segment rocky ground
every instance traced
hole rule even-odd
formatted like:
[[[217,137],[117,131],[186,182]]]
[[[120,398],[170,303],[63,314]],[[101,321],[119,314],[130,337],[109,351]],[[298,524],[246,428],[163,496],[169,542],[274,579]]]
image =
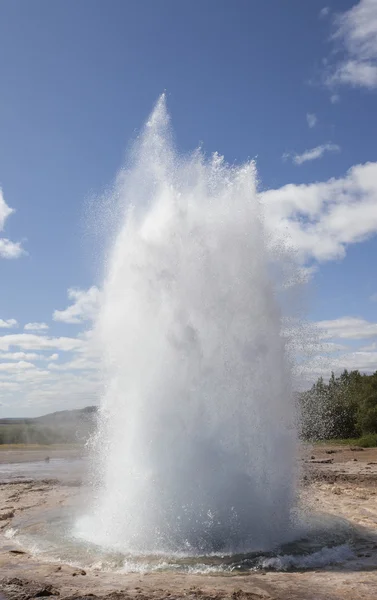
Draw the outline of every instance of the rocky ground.
[[[0,600],[26,600],[50,596],[63,600],[130,599],[140,600],[215,599],[250,600],[273,599],[312,600],[358,599],[373,600],[377,599],[377,449],[353,449],[330,446],[326,447],[305,448],[301,459],[303,487],[302,494],[305,503],[327,513],[343,517],[360,529],[360,536],[354,548],[354,558],[340,565],[326,567],[321,569],[283,572],[256,571],[245,574],[197,575],[169,572],[147,573],[123,573],[105,572],[94,568],[83,570],[66,564],[46,561],[19,546],[7,534],[21,517],[69,503],[80,491],[79,481],[63,482],[49,478],[40,480],[22,478],[7,479],[0,484]],[[27,449],[8,450],[6,462],[0,451],[0,463],[36,459],[36,453],[31,456]],[[39,460],[47,457],[44,449],[39,449]],[[60,456],[71,458],[72,454],[61,451]]]

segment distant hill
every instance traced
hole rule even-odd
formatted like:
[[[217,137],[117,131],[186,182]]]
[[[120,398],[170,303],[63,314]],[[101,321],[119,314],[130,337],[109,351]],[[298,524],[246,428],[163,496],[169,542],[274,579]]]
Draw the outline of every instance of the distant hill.
[[[59,411],[52,413],[33,419],[34,422],[46,424],[69,423],[73,423],[90,420],[97,414],[98,408],[97,406],[89,406],[82,409],[71,410],[67,410]],[[0,422],[1,425],[1,419]]]
[[[89,406],[82,409],[72,410],[65,410],[52,413],[40,417],[32,418],[14,418],[0,419],[0,444],[18,444],[22,443],[31,444],[74,443],[82,443],[89,437],[94,430],[96,423],[96,419],[98,407],[94,406]]]

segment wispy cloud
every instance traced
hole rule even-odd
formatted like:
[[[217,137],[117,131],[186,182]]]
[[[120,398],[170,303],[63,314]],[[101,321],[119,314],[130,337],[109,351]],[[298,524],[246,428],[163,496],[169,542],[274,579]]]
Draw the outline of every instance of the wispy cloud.
[[[25,361],[20,361],[16,362],[0,362],[0,371],[7,371],[5,372],[13,371],[17,371],[27,369],[34,369],[35,367],[36,366],[32,363]]]
[[[360,348],[359,349],[360,351],[367,352],[372,352],[377,351],[377,343],[375,342],[372,343],[367,345]]]
[[[293,249],[299,263],[306,270],[322,262],[345,257],[348,245],[362,241],[377,233],[377,162],[354,166],[342,177],[309,184],[291,184],[260,194],[266,228],[272,243]],[[43,330],[30,329],[44,323],[28,323],[29,327],[18,333],[8,329],[0,339],[1,378],[0,383],[2,402],[10,413],[17,404],[19,413],[37,414],[67,406],[75,407],[95,402],[99,397],[102,387],[95,336],[91,332],[70,337],[51,337]],[[332,369],[337,373],[345,368],[357,368],[366,372],[376,369],[377,349],[374,344],[377,339],[377,323],[356,316],[347,316],[314,324],[315,333],[312,342],[307,334],[302,340],[302,352],[309,350],[312,354],[311,360],[299,367],[306,382],[320,375],[328,376]],[[86,290],[70,290],[67,309],[56,311],[55,317],[58,321],[81,324],[96,317],[101,292],[94,286]],[[295,336],[294,350],[301,351],[299,337]],[[355,351],[356,340],[361,340],[359,349]],[[350,346],[347,340],[352,341],[352,351],[347,351]]]
[[[269,190],[260,195],[264,209],[266,226],[272,239],[295,250],[298,260],[304,264],[314,259],[319,262],[345,257],[347,245],[363,241],[377,233],[377,162],[352,167],[343,178],[308,184],[289,184],[275,190]]]
[[[0,352],[0,360],[17,360],[36,361],[43,360],[54,361],[58,359],[59,355],[55,353],[51,355],[46,355],[38,353],[32,352]]]
[[[316,322],[311,324],[314,330],[318,331],[318,339],[314,342],[313,353],[307,356],[296,368],[296,375],[308,385],[320,375],[327,379],[333,370],[338,375],[345,369],[352,370],[358,370],[365,373],[371,373],[376,371],[377,359],[377,343],[374,341],[355,349],[357,341],[377,339],[377,323],[368,321],[360,317],[346,316],[335,319]],[[306,350],[307,339],[303,343],[303,349]]]
[[[0,238],[0,257],[7,259],[14,259],[18,258],[26,253],[22,247],[21,242],[13,242],[6,238]]]
[[[53,314],[53,320],[73,324],[78,324],[94,319],[98,309],[99,299],[100,294],[99,289],[95,286],[93,286],[87,290],[75,289],[68,289],[68,298],[73,302],[65,310],[55,310]]]
[[[337,15],[334,19],[334,26],[335,30],[332,39],[343,56],[326,75],[325,80],[328,85],[332,86],[341,84],[372,89],[377,87],[377,0],[361,0],[349,10]]]
[[[348,60],[338,66],[335,72],[327,80],[328,84],[348,84],[355,87],[364,87],[372,89],[377,87],[377,65],[364,61]]]
[[[319,18],[324,18],[328,16],[330,12],[330,8],[327,6],[326,6],[322,8],[319,13]]]
[[[7,320],[0,319],[0,328],[7,329],[14,328],[18,326],[18,323],[16,319],[5,319]]]
[[[341,148],[337,145],[329,142],[325,144],[306,150],[302,154],[292,153],[286,153],[281,157],[285,160],[291,158],[293,163],[297,165],[300,165],[306,162],[316,160],[322,158],[326,152],[339,152]]]
[[[27,331],[45,331],[49,329],[49,327],[46,323],[42,322],[31,322],[26,324],[25,323],[24,330]]]
[[[6,203],[3,196],[2,190],[0,188],[0,228],[1,232],[4,228],[7,218],[15,211],[9,207]]]
[[[21,256],[26,253],[22,247],[21,242],[14,242],[6,238],[0,237],[0,258],[11,259],[19,258]],[[5,223],[9,216],[14,213],[14,209],[10,208],[5,201],[3,195],[1,188],[0,189],[0,231],[4,230]]]
[[[317,122],[317,118],[316,114],[312,113],[307,113],[306,116],[307,121],[309,128],[313,128],[316,124]]]
[[[12,347],[15,347],[25,351],[34,350],[50,350],[73,351],[80,349],[84,346],[84,341],[78,338],[64,337],[49,337],[41,335],[26,333],[19,333],[17,334],[8,334],[0,337],[0,350],[7,351]]]
[[[362,318],[346,316],[338,319],[321,321],[316,323],[317,328],[320,330],[320,334],[323,339],[352,339],[352,340],[373,338],[377,336],[377,323],[367,321]]]
[[[11,414],[30,415],[41,414],[55,409],[68,408],[75,408],[97,402],[101,388],[97,350],[92,342],[91,332],[79,333],[77,337],[53,337],[47,336],[42,333],[29,333],[7,334],[0,337],[0,386],[3,408]]]

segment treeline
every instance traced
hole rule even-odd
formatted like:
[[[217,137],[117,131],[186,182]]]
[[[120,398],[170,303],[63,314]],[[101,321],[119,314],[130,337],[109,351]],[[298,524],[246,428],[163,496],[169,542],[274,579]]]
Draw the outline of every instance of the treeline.
[[[377,434],[377,371],[372,375],[365,375],[356,370],[351,372],[345,370],[338,378],[332,373],[329,382],[325,383],[321,376],[310,390],[299,394],[299,401],[301,429],[303,439],[311,440],[355,438],[372,434]]]

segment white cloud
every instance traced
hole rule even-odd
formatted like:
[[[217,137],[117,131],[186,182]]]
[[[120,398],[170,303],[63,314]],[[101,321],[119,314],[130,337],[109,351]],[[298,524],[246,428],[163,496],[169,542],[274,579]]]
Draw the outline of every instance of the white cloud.
[[[4,230],[5,223],[7,219],[14,211],[14,209],[11,209],[5,202],[1,188],[0,189],[0,231]]]
[[[18,258],[24,254],[26,254],[22,247],[20,242],[15,243],[5,238],[0,238],[0,257],[7,259],[13,259]]]
[[[76,408],[96,403],[99,398],[102,387],[101,374],[98,363],[98,350],[91,330],[80,334],[76,337],[49,337],[43,331],[39,333],[25,332],[0,336],[0,383],[2,410],[10,415],[31,416],[65,408]],[[64,358],[61,362],[59,354],[64,354]]]
[[[376,302],[377,302],[377,292],[373,294],[372,294],[369,299],[371,300],[369,301]]]
[[[15,370],[17,371],[27,369],[34,369],[35,365],[32,363],[24,361],[20,361],[16,362],[7,362],[9,363],[4,362],[0,362],[0,371],[11,371]]]
[[[2,258],[11,259],[20,257],[23,254],[25,254],[20,242],[13,242],[6,238],[0,238],[0,257]],[[11,208],[5,202],[1,188],[0,189],[0,231],[3,231],[7,219],[15,210]]]
[[[330,102],[333,104],[335,104],[339,102],[340,100],[340,96],[337,94],[332,94],[330,97]]]
[[[73,289],[68,289],[68,298],[74,302],[64,310],[55,310],[53,314],[53,320],[73,324],[79,324],[85,321],[94,319],[98,309],[100,293],[98,287],[93,286],[87,290]]]
[[[324,18],[328,16],[330,11],[330,9],[327,5],[320,10],[319,15],[320,18]]]
[[[306,387],[320,376],[327,380],[330,376],[333,370],[335,375],[339,375],[345,369],[350,370],[358,370],[363,373],[373,373],[376,371],[377,359],[377,352],[371,352],[355,351],[333,358],[322,356],[317,356],[306,364],[301,365],[297,367],[296,371],[299,376],[306,381]]]
[[[17,389],[19,386],[20,385],[16,382],[8,381],[0,381],[0,390],[4,390],[7,391],[12,390],[12,391]],[[1,404],[0,404],[1,407],[3,405]]]
[[[360,348],[359,347],[359,351],[368,352],[372,352],[377,351],[377,343],[375,342],[372,343],[367,345]],[[377,369],[377,364],[376,366],[376,371]]]
[[[296,251],[297,258],[302,264],[313,258],[319,262],[345,257],[346,245],[364,241],[377,233],[377,162],[352,167],[343,178],[308,184],[289,184],[275,190],[268,190],[260,195],[264,207],[266,228],[274,242],[279,242]]]
[[[377,162],[352,167],[344,177],[323,182],[299,185],[291,184],[276,190],[270,190],[260,195],[265,211],[265,224],[274,243],[279,240],[296,249],[298,258],[304,269],[313,269],[313,259],[318,262],[344,257],[347,245],[364,240],[377,232]],[[42,329],[40,335],[27,330],[22,333],[8,334],[0,337],[1,380],[2,400],[9,408],[16,397],[20,412],[42,413],[64,406],[74,407],[95,403],[101,390],[101,380],[90,331],[80,337],[52,337],[45,335]],[[353,317],[344,317],[331,321],[323,321],[316,325],[318,340],[310,340],[306,334],[302,340],[302,347],[293,345],[293,350],[303,354],[308,351],[313,357],[309,363],[299,366],[303,373],[308,372],[312,378],[318,373],[327,376],[333,367],[336,372],[348,365],[361,370],[372,369],[374,348],[368,346],[347,354],[344,340],[377,339],[377,324]],[[55,311],[54,318],[63,322],[80,323],[95,317],[99,301],[100,292],[95,286],[87,290],[70,290],[69,296],[71,303],[65,310]],[[65,362],[60,362],[58,352],[62,352],[66,357]]]
[[[9,415],[32,416],[64,408],[76,408],[98,402],[101,386],[101,381],[97,355],[93,349],[90,331],[78,338],[62,337],[48,337],[42,334],[23,333],[0,336],[0,386],[2,402],[2,412],[6,411]],[[68,360],[60,363],[58,352],[48,352],[49,349],[63,351]]]
[[[0,352],[0,360],[22,360],[33,361],[41,359],[39,358],[44,358],[43,355],[37,354],[38,353],[16,352]]]
[[[46,323],[42,322],[32,322],[25,324],[24,329],[26,331],[40,331],[47,330],[50,328],[49,327]]]
[[[377,341],[373,342],[355,349],[355,345],[358,340],[377,338],[377,323],[369,322],[362,318],[345,316],[332,320],[320,321],[312,324],[313,330],[318,332],[318,337],[313,344],[311,338],[301,337],[302,346],[294,347],[297,356],[302,356],[302,360],[297,365],[295,369],[298,384],[302,388],[306,388],[320,376],[328,379],[332,370],[338,376],[344,369],[351,370],[358,370],[365,373],[374,373],[377,368]],[[307,348],[308,342],[313,346],[312,350]],[[330,341],[327,340],[341,340],[342,343]]]
[[[327,76],[326,82],[330,85],[344,84],[372,89],[377,87],[377,0],[361,0],[350,9],[334,18],[335,31],[333,39],[343,53],[343,58],[336,64],[334,69]]]
[[[0,319],[0,328],[7,329],[14,328],[18,326],[18,324],[17,320],[13,319],[5,319],[7,320]]]
[[[14,413],[15,407],[20,416],[35,415],[42,414],[64,408],[77,408],[98,403],[101,390],[101,382],[97,372],[93,370],[71,371],[61,370],[57,371],[45,370],[34,368],[20,368],[16,369],[8,368],[8,371],[1,372],[2,377],[1,384],[3,409]]]
[[[365,339],[377,337],[377,323],[369,322],[362,318],[345,316],[337,319],[320,321],[315,324],[320,331],[320,336],[324,339],[347,339],[352,340]]]
[[[292,162],[297,165],[300,165],[306,162],[319,159],[327,152],[340,152],[340,148],[337,144],[327,143],[305,151],[301,154],[293,153],[287,153],[283,154],[283,159],[292,158]]]
[[[355,352],[351,352],[345,355],[338,359],[338,365],[336,370],[339,372],[345,369],[350,370],[358,370],[365,373],[374,373],[377,369],[377,352],[371,352],[357,351]]]
[[[0,336],[0,350],[7,351],[13,347],[19,348],[23,350],[43,350],[54,349],[64,351],[66,352],[79,350],[84,346],[83,341],[77,338],[61,337],[54,338],[40,335],[25,333],[18,334],[11,334]]]
[[[332,75],[328,81],[329,83],[334,84],[338,83],[347,84],[354,86],[366,87],[371,89],[377,87],[377,66],[366,62],[358,62],[353,60],[349,60],[338,67],[336,72]]]
[[[0,360],[16,360],[39,361],[54,361],[59,359],[59,355],[56,353],[49,355],[39,354],[41,353],[25,352],[20,351],[18,352],[0,352]]]
[[[313,128],[316,124],[317,122],[317,118],[316,114],[312,113],[307,113],[306,116],[306,118],[309,128]]]
[[[93,370],[98,370],[98,363],[92,358],[85,356],[80,356],[70,361],[64,362],[66,363],[54,364],[52,363],[48,365],[49,369],[57,371],[65,371],[86,370],[84,371]]]

